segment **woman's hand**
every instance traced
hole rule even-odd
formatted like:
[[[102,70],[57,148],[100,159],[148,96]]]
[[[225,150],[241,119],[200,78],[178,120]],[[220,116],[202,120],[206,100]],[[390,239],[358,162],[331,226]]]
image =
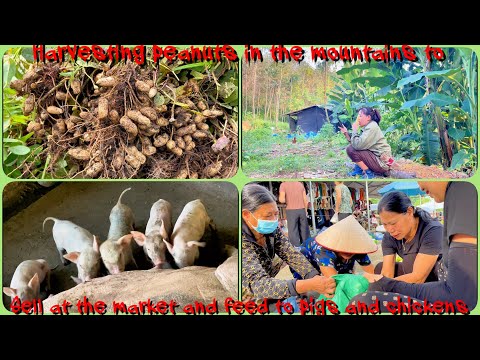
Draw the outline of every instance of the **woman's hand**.
[[[355,133],[358,129],[359,125],[358,117],[357,119],[352,125],[352,129]]]
[[[311,279],[313,288],[311,289],[326,296],[327,298],[331,298],[333,297],[335,293],[336,283],[334,279],[329,277],[322,276],[316,275],[318,276],[315,276]]]
[[[382,278],[383,278],[383,275],[379,274],[373,274],[365,272],[363,275],[369,282],[370,283],[376,282]]]
[[[348,130],[342,123],[339,127],[339,129],[342,133],[343,134],[345,135],[348,131]]]

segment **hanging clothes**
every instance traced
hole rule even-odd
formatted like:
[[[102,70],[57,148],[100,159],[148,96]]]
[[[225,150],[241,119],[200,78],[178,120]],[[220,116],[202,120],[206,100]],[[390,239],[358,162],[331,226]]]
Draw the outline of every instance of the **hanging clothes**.
[[[365,200],[365,189],[361,188],[363,189],[360,189],[360,196],[359,200]]]

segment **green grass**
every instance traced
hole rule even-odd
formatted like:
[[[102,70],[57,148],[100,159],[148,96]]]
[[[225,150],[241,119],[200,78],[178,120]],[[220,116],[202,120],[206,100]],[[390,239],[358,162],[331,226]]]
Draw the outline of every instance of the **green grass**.
[[[308,139],[301,135],[297,135],[297,143],[292,145],[292,139],[287,139],[287,132],[280,132],[275,137],[271,128],[271,123],[257,120],[250,120],[254,130],[242,132],[242,163],[243,169],[247,176],[262,177],[303,177],[303,172],[319,172],[329,177],[345,177],[349,169],[345,167],[345,163],[349,161],[344,148],[349,144],[341,133],[335,133],[332,126],[325,125],[316,136]]]

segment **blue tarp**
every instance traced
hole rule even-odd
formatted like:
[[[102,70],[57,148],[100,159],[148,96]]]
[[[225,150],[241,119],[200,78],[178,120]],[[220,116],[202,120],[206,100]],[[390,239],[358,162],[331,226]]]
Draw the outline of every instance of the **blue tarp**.
[[[397,182],[393,182],[386,186],[378,190],[378,192],[382,195],[394,191],[400,191],[404,193],[409,196],[420,195],[426,195],[426,193],[422,191],[417,183],[418,182],[409,182],[395,181]]]

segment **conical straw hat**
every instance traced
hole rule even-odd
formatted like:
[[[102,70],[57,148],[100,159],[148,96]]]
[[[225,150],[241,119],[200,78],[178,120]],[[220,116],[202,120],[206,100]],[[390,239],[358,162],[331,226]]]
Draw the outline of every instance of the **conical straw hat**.
[[[377,246],[367,232],[358,222],[352,214],[346,218],[333,225],[323,232],[316,236],[315,240],[318,244],[327,249],[334,251],[356,254],[363,254],[372,253],[377,250]]]

